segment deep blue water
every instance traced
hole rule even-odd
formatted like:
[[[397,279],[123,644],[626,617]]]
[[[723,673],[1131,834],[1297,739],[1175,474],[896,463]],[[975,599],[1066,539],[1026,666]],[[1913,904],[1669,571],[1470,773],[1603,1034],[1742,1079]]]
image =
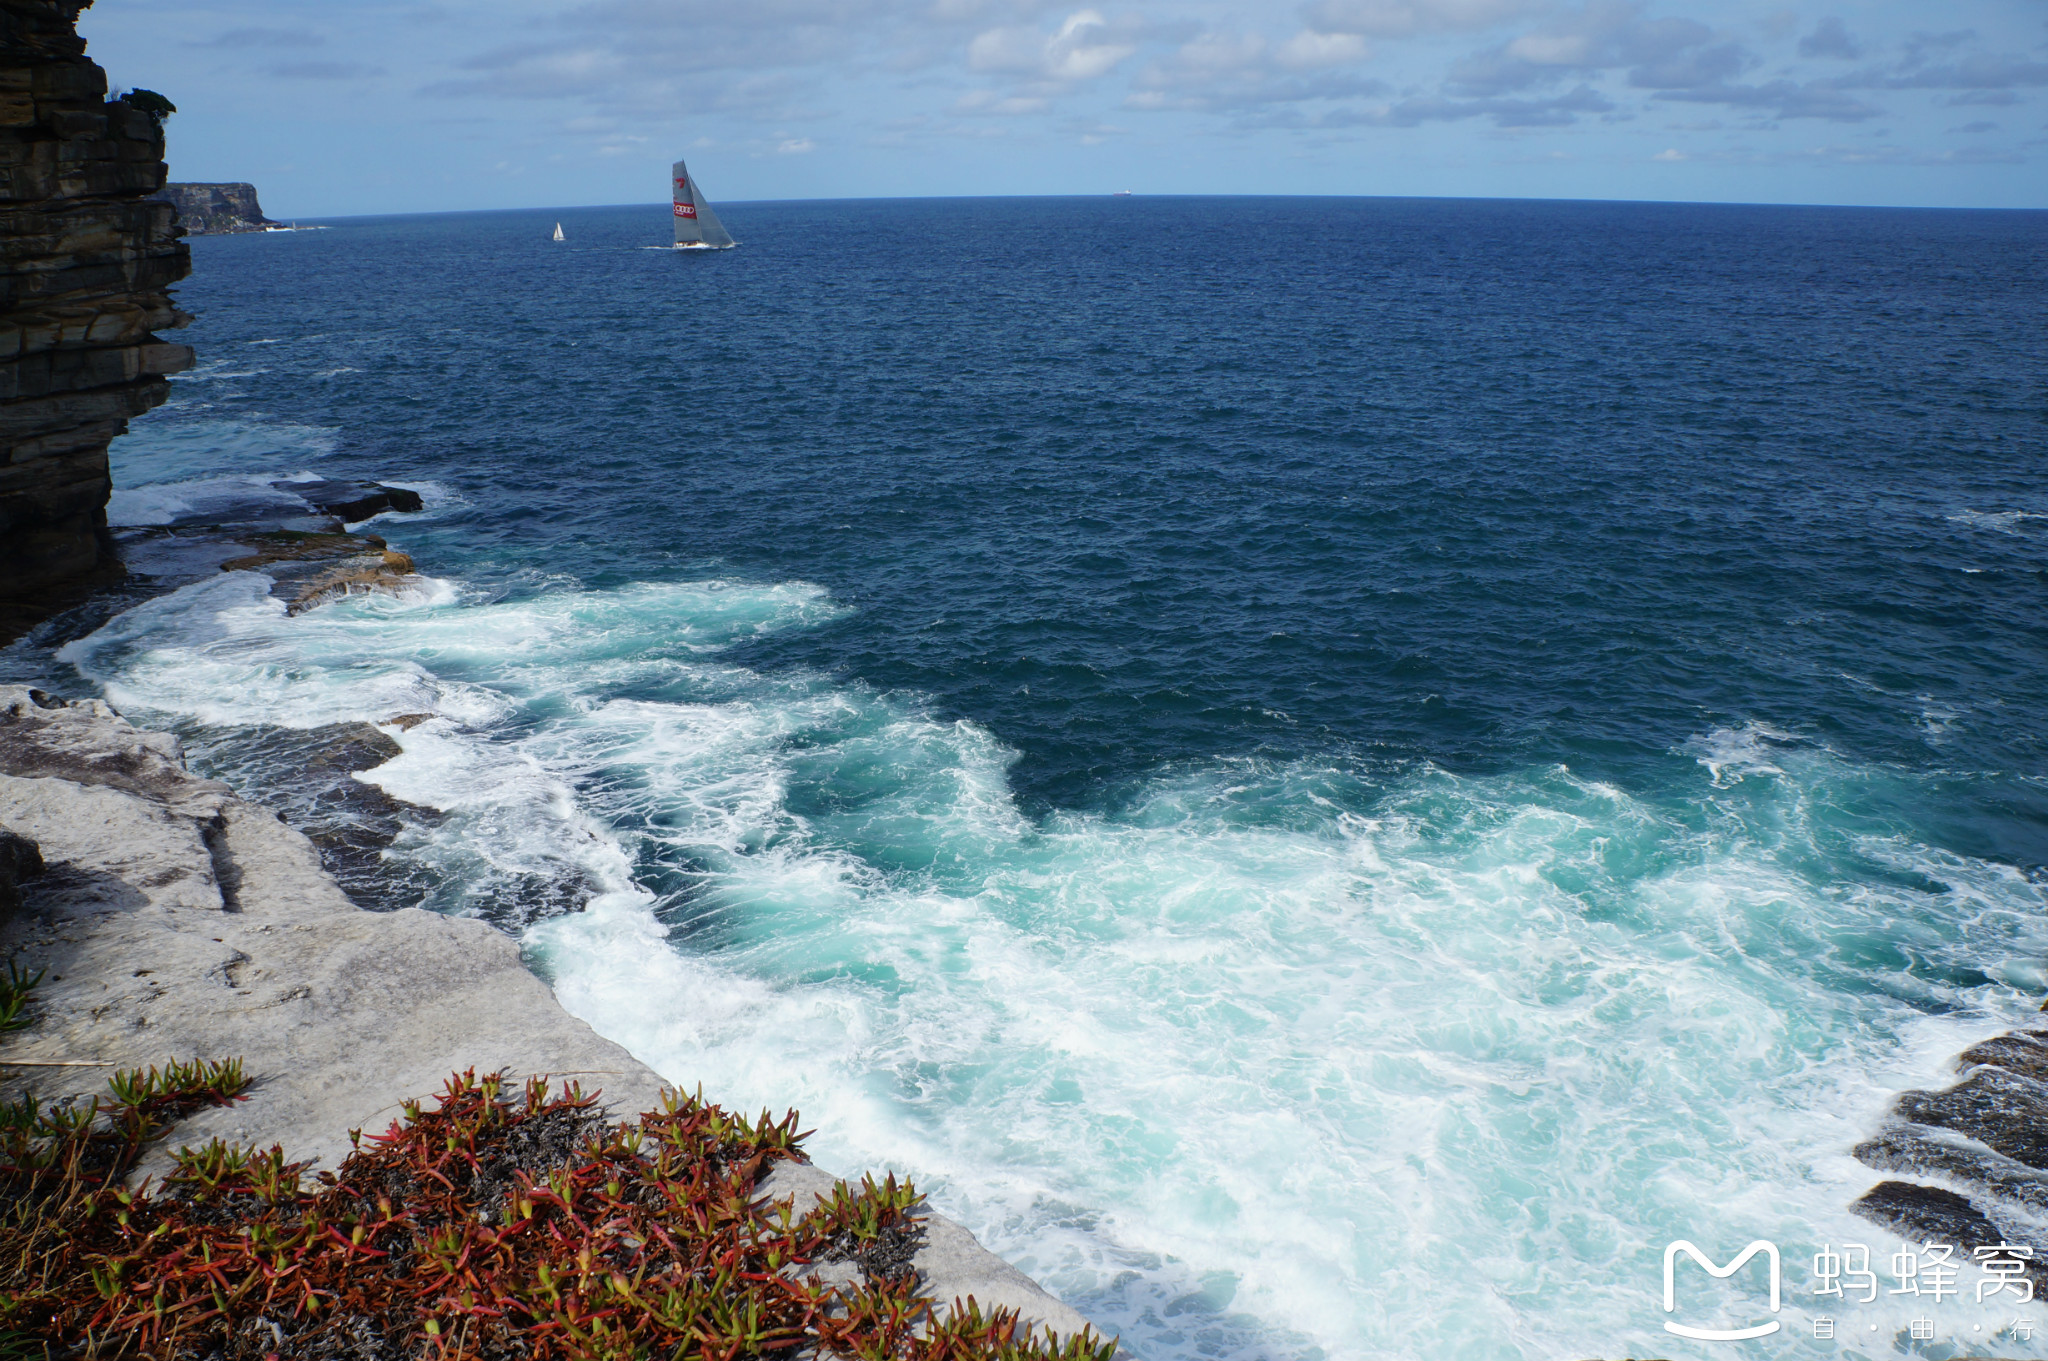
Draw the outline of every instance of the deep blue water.
[[[158,601],[67,656],[84,682],[178,725],[227,769],[230,692],[286,725],[434,709],[382,783],[467,825],[400,844],[454,885],[431,905],[470,911],[507,866],[566,865],[608,887],[610,908],[517,925],[570,1004],[673,1075],[759,1102],[803,1100],[831,1162],[892,1160],[990,1239],[1128,1337],[1137,1355],[1534,1355],[1661,1345],[1639,1255],[1692,1224],[1793,1239],[1870,1182],[1845,1154],[1895,1089],[2039,1000],[2048,814],[2048,214],[1638,204],[1304,199],[1038,199],[721,205],[739,250],[676,256],[658,207],[341,220],[316,233],[199,239],[184,297],[202,364],[115,452],[131,509],[206,478],[305,471],[421,484],[429,513],[377,523],[445,592],[405,607],[356,602],[289,622],[227,581]],[[1402,1263],[1481,1261],[1471,1309],[1445,1286],[1393,1287]]]
[[[506,574],[541,566],[599,585],[718,569],[820,582],[857,613],[750,655],[922,692],[1024,752],[1013,778],[1029,806],[1094,806],[1167,761],[1327,751],[1480,770],[1540,760],[1649,780],[1701,725],[1764,720],[1814,732],[1871,761],[1926,762],[1925,704],[1999,716],[1949,735],[1939,763],[2020,777],[2043,769],[2048,521],[1983,522],[1985,515],[2048,514],[2048,216],[2023,214],[1516,202],[1189,199],[912,201],[734,206],[754,249],[685,258],[628,251],[648,235],[647,209],[348,220],[321,234],[200,240],[187,298],[204,354],[311,327],[350,381],[305,385],[292,370],[251,376],[227,408],[338,429],[332,468],[443,481],[471,503],[438,526],[427,557]],[[2048,806],[2015,778],[2000,816],[1958,820],[1959,849],[2048,861]],[[571,240],[557,249],[534,229],[561,216]]]

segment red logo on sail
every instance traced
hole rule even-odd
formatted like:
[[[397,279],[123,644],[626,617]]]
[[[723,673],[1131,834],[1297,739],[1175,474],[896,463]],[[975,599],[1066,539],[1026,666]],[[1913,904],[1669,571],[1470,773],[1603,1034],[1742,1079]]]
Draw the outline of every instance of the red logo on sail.
[[[692,203],[679,202],[674,204],[674,216],[678,218],[693,219],[697,217],[696,206]]]

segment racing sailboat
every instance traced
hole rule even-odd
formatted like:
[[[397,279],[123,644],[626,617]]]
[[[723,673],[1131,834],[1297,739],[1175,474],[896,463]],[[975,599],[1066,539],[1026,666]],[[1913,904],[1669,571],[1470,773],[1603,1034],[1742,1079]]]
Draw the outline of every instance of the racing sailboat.
[[[712,210],[696,182],[688,173],[684,162],[679,160],[672,165],[674,249],[723,249],[736,244]]]
[[[555,225],[552,237],[553,241],[560,242],[565,240],[561,225],[558,221]]]

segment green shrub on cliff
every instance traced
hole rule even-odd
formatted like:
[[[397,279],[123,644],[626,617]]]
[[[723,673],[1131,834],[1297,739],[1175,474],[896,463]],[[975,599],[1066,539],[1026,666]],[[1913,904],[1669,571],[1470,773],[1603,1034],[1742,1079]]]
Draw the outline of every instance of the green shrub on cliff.
[[[238,1100],[246,1083],[238,1066],[192,1064],[115,1077],[111,1097],[80,1111],[25,1109],[0,1125],[0,1353],[43,1338],[52,1357],[132,1355],[170,1361],[328,1361],[364,1357],[430,1361],[719,1361],[812,1354],[890,1361],[1110,1361],[1116,1347],[1085,1332],[1058,1345],[1033,1340],[1013,1313],[960,1303],[941,1321],[909,1262],[922,1234],[914,1188],[893,1181],[842,1184],[807,1214],[759,1195],[759,1181],[778,1160],[802,1160],[795,1113],[748,1122],[679,1092],[636,1121],[615,1126],[574,1086],[556,1095],[539,1079],[512,1095],[498,1076],[453,1076],[433,1108],[409,1101],[386,1133],[362,1139],[336,1172],[308,1179],[275,1148],[265,1152],[214,1143],[180,1152],[160,1194],[126,1185],[145,1143],[190,1109]]]
[[[162,94],[146,89],[132,89],[119,96],[120,101],[148,113],[160,127],[164,118],[176,112],[176,106]]]

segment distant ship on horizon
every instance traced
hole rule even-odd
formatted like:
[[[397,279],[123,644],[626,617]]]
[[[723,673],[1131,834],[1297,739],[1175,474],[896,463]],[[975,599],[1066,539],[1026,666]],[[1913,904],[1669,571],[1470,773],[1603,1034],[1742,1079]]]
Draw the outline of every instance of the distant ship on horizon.
[[[1113,192],[1112,196],[1119,197],[1125,197],[1132,196],[1132,190],[1124,189]]]
[[[681,159],[673,163],[671,175],[674,231],[673,248],[679,250],[723,249],[736,244],[713,211]]]

